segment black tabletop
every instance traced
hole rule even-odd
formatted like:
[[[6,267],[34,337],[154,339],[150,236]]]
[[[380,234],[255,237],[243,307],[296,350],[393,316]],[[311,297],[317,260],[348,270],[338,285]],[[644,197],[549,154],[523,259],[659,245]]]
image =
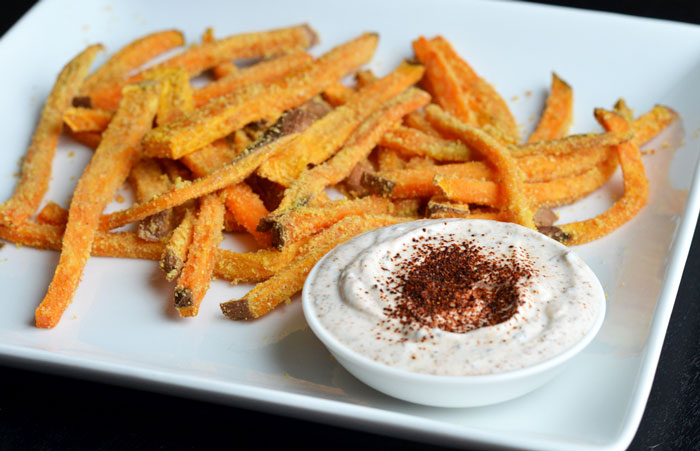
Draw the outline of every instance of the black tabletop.
[[[29,449],[87,449],[94,450],[153,449],[181,450],[232,447],[254,444],[259,449],[288,449],[327,446],[361,449],[441,449],[422,444],[221,405],[18,369],[2,363],[0,367],[0,450]],[[664,344],[650,397],[641,423],[630,450],[700,450],[700,302],[700,233],[695,234]],[[700,24],[700,2],[691,0],[641,1],[559,1],[541,2],[681,21]],[[21,1],[4,6],[0,18],[0,36],[34,3]]]

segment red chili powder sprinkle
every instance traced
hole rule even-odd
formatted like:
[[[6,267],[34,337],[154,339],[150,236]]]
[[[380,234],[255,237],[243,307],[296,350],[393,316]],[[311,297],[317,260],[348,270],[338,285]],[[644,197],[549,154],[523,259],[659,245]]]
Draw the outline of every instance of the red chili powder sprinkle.
[[[482,327],[495,325],[506,321],[516,313],[519,305],[525,302],[521,297],[521,291],[535,271],[526,253],[519,248],[510,256],[499,256],[491,250],[486,251],[471,241],[462,242],[446,241],[437,242],[432,236],[426,243],[412,244],[410,256],[397,263],[398,268],[388,279],[389,293],[398,298],[397,305],[383,309],[388,317],[399,321],[402,327],[414,330],[421,328],[438,328],[448,332],[463,333]],[[395,255],[391,260],[398,261]]]

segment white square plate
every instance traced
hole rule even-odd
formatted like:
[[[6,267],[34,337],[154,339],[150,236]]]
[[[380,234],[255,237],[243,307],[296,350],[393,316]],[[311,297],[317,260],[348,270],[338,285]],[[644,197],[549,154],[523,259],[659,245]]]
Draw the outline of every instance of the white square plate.
[[[53,273],[58,254],[7,245],[0,252],[0,357],[7,361],[214,400],[368,430],[456,446],[483,443],[535,449],[622,449],[628,445],[641,419],[700,207],[699,185],[693,182],[700,142],[697,137],[700,116],[700,28],[689,25],[510,2],[359,0],[333,4],[319,0],[232,2],[44,0],[38,4],[0,40],[3,142],[0,158],[0,199],[9,198],[16,180],[13,176],[30,138],[37,115],[60,67],[88,43],[103,42],[110,52],[148,31],[175,27],[183,30],[191,43],[210,25],[221,35],[308,22],[321,34],[321,45],[314,49],[315,55],[364,31],[380,31],[380,46],[370,67],[381,75],[412,54],[410,42],[419,35],[444,34],[477,71],[498,88],[527,132],[541,110],[553,69],[575,88],[575,132],[599,130],[591,114],[595,106],[609,107],[621,96],[640,113],[661,102],[681,113],[684,139],[670,134],[656,142],[657,151],[644,157],[651,184],[650,203],[638,217],[610,236],[576,249],[601,279],[609,297],[609,312],[598,339],[553,382],[526,396],[500,405],[469,409],[428,408],[394,400],[369,389],[343,370],[308,329],[297,301],[254,323],[232,323],[221,316],[217,302],[241,296],[249,287],[214,283],[196,320],[182,320],[171,313],[171,289],[152,262],[94,258],[89,261],[78,293],[60,325],[52,331],[33,328],[33,313]],[[65,138],[59,144],[49,198],[67,207],[71,188],[92,153]],[[621,192],[620,175],[587,200],[562,210],[562,220],[590,216],[605,209]],[[229,240],[225,246],[247,250],[251,242]]]

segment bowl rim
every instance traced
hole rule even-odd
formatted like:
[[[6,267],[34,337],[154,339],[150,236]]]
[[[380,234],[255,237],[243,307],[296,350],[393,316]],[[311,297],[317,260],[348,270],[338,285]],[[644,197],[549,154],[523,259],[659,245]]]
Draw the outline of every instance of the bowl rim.
[[[310,286],[323,262],[339,248],[346,246],[366,235],[375,231],[423,221],[435,222],[476,221],[499,222],[485,219],[447,218],[443,219],[424,219],[391,225],[363,233],[335,247],[321,258],[308,274],[302,290],[302,309],[307,323],[316,336],[329,350],[332,354],[337,354],[341,360],[347,360],[359,367],[364,367],[373,372],[418,383],[469,384],[484,384],[511,381],[543,373],[562,365],[579,353],[591,343],[601,329],[606,315],[607,303],[604,290],[600,281],[591,268],[573,250],[543,234],[539,234],[560,248],[573,253],[593,276],[595,281],[595,288],[598,292],[599,310],[593,324],[583,337],[572,346],[546,360],[521,368],[495,373],[471,375],[442,375],[416,372],[398,368],[371,359],[353,350],[341,342],[320,322],[312,305],[310,290]],[[534,231],[517,224],[507,223],[523,229],[529,233]]]

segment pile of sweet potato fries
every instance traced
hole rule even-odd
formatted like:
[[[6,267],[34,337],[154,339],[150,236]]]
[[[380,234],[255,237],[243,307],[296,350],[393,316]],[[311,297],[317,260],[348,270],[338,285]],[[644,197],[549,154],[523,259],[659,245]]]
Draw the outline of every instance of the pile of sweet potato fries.
[[[88,71],[101,46],[92,44],[63,68],[45,105],[23,162],[20,179],[11,198],[0,206],[0,238],[36,248],[59,250],[61,257],[46,295],[36,310],[36,326],[54,328],[74,296],[88,258],[92,255],[157,260],[167,281],[175,281],[174,306],[182,316],[196,316],[213,276],[235,283],[257,283],[244,298],[221,303],[222,313],[236,321],[260,317],[300,291],[311,267],[333,247],[364,231],[412,219],[456,217],[511,221],[540,231],[568,245],[582,244],[608,234],[635,216],[646,202],[649,189],[639,148],[677,118],[675,111],[660,105],[636,118],[621,99],[612,110],[595,109],[595,116],[605,132],[568,136],[573,113],[573,89],[556,75],[536,130],[522,143],[517,124],[504,99],[462,59],[444,37],[420,37],[413,42],[415,58],[405,61],[381,79],[361,67],[372,60],[379,36],[368,32],[315,58],[305,51],[317,42],[317,35],[308,25],[217,38],[207,29],[200,43],[143,70],[152,58],[185,44],[182,33],[172,30],[152,33],[125,46],[89,76]],[[59,135],[64,132],[95,150],[91,161],[78,180],[68,211],[51,201],[43,205]],[[602,186],[621,166],[625,193],[605,212],[586,221],[557,225],[550,207],[572,203]],[[238,253],[218,248],[224,233],[249,233],[261,247],[258,251]],[[127,180],[137,201],[130,207],[107,215],[102,212]],[[206,72],[213,80],[195,89],[191,79]],[[335,187],[345,198],[330,200],[325,189]],[[235,60],[257,58],[257,64],[236,67]],[[354,72],[355,86],[342,85],[339,80]],[[136,227],[127,231],[111,231],[134,222]]]

